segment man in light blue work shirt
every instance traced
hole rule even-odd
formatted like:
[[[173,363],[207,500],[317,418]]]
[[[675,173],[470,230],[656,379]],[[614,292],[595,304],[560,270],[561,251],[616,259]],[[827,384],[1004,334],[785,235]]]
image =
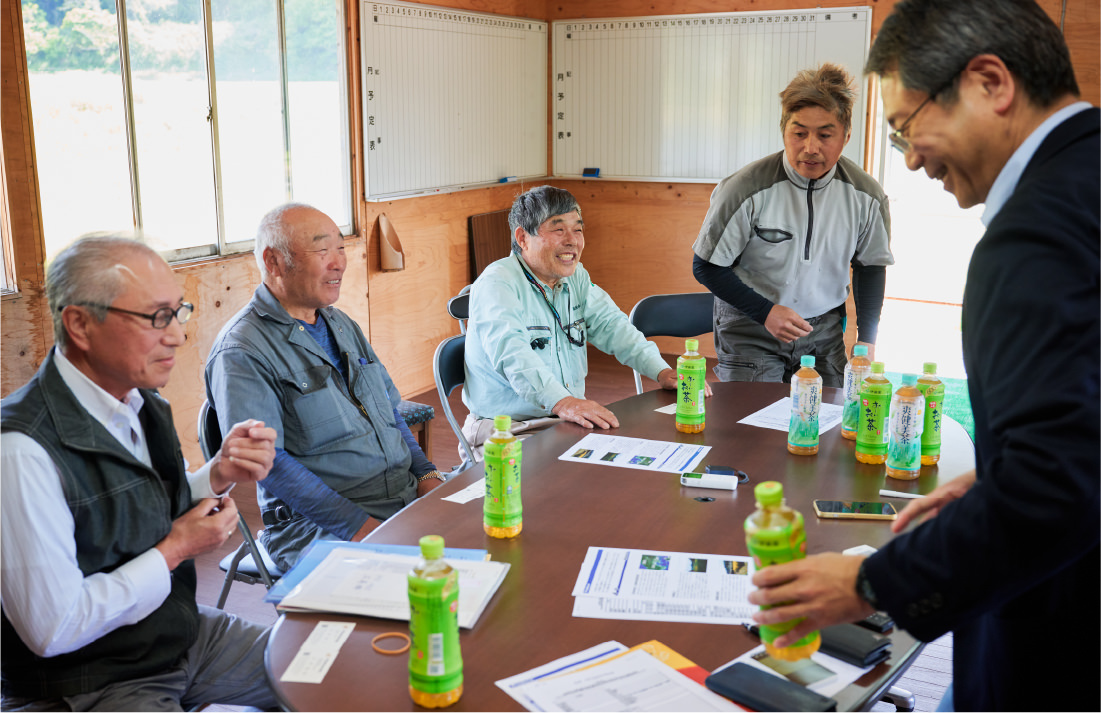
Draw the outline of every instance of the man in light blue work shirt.
[[[603,289],[594,284],[580,261],[585,242],[580,206],[567,190],[542,185],[517,197],[508,217],[512,236],[512,254],[489,265],[472,286],[466,348],[466,379],[462,399],[470,411],[463,432],[476,449],[491,435],[493,417],[507,414],[513,419],[513,433],[527,434],[566,419],[587,428],[613,428],[619,425],[615,415],[601,404],[585,398],[587,367],[587,342],[671,390],[676,388],[676,373],[661,356],[657,346],[638,331]]]

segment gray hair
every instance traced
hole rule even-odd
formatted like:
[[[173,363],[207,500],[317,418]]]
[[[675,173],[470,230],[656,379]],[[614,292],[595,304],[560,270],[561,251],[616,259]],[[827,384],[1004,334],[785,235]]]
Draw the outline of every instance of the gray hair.
[[[68,305],[84,305],[100,323],[107,317],[106,306],[110,306],[125,290],[127,271],[120,269],[120,261],[133,255],[161,256],[144,242],[122,234],[93,233],[82,236],[64,249],[50,262],[47,270],[45,291],[52,320],[55,341],[62,350],[69,346],[69,338],[62,319],[61,311]]]
[[[293,268],[295,264],[291,250],[292,236],[284,221],[285,214],[291,210],[302,208],[316,210],[312,205],[299,202],[288,202],[273,209],[263,216],[257,230],[254,247],[254,255],[258,266],[262,281],[266,281],[269,276],[264,261],[264,251],[268,248],[275,250],[283,256],[289,268]]]
[[[1019,82],[1028,98],[1039,107],[1047,107],[1066,94],[1080,95],[1066,43],[1059,29],[1042,8],[1032,0],[905,0],[898,4],[884,21],[870,51],[865,72],[882,75],[896,70],[903,87],[932,94],[940,91],[949,103],[957,99],[958,76],[972,58],[982,54],[998,56]]]
[[[855,94],[851,75],[841,66],[833,63],[824,63],[816,69],[807,69],[800,71],[780,94],[782,108],[781,131],[786,130],[787,125],[793,114],[807,107],[819,107],[828,112],[837,116],[847,137],[851,130],[853,101]]]
[[[551,217],[575,211],[580,215],[581,210],[575,198],[566,190],[543,184],[518,196],[514,201],[509,214],[509,225],[512,238],[512,251],[518,255],[521,251],[515,237],[516,228],[521,226],[528,235],[536,235],[540,225]]]

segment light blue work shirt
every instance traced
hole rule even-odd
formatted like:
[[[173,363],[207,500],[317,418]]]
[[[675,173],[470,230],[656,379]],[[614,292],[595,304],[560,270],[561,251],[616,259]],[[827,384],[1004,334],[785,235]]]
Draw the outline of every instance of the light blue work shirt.
[[[593,284],[587,271],[580,263],[572,276],[559,281],[554,288],[535,278],[546,294],[546,298],[528,281],[521,267],[522,258],[514,254],[490,264],[472,285],[465,357],[466,379],[462,394],[464,403],[473,415],[484,419],[506,414],[516,420],[551,416],[554,405],[567,396],[585,399],[585,380],[588,368],[586,347],[572,344],[559,325],[547,301],[554,305],[563,326],[576,325],[571,334],[614,356],[621,363],[653,379],[668,367],[655,344],[647,340],[603,289]]]

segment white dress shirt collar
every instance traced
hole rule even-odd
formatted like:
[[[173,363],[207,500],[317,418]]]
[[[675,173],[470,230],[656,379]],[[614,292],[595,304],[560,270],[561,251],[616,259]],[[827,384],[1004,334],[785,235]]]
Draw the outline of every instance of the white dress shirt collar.
[[[151,460],[144,432],[138,415],[144,403],[143,397],[136,387],[127,393],[125,401],[120,401],[100,387],[66,358],[60,349],[55,349],[55,363],[62,379],[86,411],[102,425],[136,458],[147,466],[151,466]]]

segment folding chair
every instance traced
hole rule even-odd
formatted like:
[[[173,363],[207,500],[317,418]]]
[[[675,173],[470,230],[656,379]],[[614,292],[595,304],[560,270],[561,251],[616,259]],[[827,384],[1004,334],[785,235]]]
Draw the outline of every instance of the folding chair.
[[[465,437],[452,409],[448,398],[453,391],[465,383],[465,333],[449,338],[440,343],[435,352],[433,360],[434,377],[441,405],[447,420],[458,440],[463,454],[461,463],[454,469],[453,473],[461,472],[473,465],[476,461],[473,449]]]
[[[647,337],[659,336],[682,337],[693,337],[712,332],[714,328],[712,315],[714,296],[708,292],[653,295],[643,298],[634,306],[629,316],[631,323]],[[643,394],[643,389],[639,371],[633,371],[636,393]]]
[[[275,564],[261,544],[255,539],[244,517],[238,511],[238,527],[244,539],[235,552],[223,558],[218,565],[226,574],[216,607],[221,610],[224,606],[233,581],[240,581],[249,584],[263,583],[268,590],[283,573]],[[208,460],[217,452],[221,445],[222,438],[215,409],[205,399],[200,409],[197,429],[201,448],[204,458]]]

